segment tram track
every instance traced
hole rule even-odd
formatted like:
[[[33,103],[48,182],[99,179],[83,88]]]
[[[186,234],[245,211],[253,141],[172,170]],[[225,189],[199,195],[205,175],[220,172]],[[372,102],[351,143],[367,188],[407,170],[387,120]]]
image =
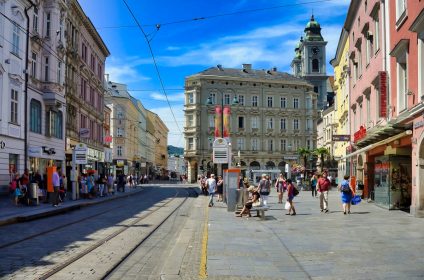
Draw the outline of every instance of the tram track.
[[[104,271],[100,277],[96,277],[96,279],[104,279],[109,275],[117,268],[154,233],[164,223],[186,202],[188,198],[193,196],[194,190],[186,189],[176,190],[175,196],[171,198],[159,207],[136,218],[134,220],[123,226],[107,236],[98,240],[81,251],[73,255],[73,256],[49,269],[35,279],[61,278],[63,277],[56,277],[56,275],[72,265],[77,261],[89,256],[95,250],[108,245],[128,230],[138,226],[143,226],[141,223],[156,213],[161,209],[163,209],[170,205],[177,199],[178,199],[181,191],[184,191],[188,194],[163,218],[161,218],[161,221],[153,226],[150,231],[145,234],[142,239],[129,250],[115,263],[105,271]]]

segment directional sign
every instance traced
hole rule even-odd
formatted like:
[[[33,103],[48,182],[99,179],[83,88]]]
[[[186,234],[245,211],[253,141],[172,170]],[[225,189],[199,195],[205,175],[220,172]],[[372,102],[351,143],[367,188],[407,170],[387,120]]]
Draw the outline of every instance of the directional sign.
[[[332,141],[344,141],[349,142],[351,138],[350,135],[332,135]]]

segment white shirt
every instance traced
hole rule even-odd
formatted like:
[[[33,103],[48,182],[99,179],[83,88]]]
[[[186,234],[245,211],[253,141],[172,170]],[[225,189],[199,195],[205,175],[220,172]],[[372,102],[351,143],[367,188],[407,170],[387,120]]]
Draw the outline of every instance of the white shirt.
[[[210,178],[206,181],[208,188],[208,192],[210,193],[214,193],[216,188],[216,180],[214,178]]]

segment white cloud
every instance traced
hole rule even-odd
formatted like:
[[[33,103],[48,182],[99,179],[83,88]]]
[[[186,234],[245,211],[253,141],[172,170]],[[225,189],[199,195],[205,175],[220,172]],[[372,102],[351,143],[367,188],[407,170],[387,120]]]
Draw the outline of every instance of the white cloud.
[[[106,66],[105,73],[109,75],[109,80],[116,82],[126,84],[143,81],[149,80],[152,78],[145,76],[141,75],[137,67],[141,65],[146,64],[146,59],[142,59],[135,57],[130,57],[122,58],[112,57],[107,61]]]
[[[174,94],[171,95],[167,93],[168,100],[171,102],[173,101],[176,102],[183,102],[184,100],[184,93],[180,93]],[[150,96],[152,99],[161,101],[165,101],[167,100],[165,95],[161,93],[157,92],[153,92],[155,93],[151,93]]]

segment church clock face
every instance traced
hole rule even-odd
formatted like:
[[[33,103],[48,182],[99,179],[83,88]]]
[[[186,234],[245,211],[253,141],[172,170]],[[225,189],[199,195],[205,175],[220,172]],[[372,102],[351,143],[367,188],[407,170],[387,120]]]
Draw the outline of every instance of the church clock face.
[[[312,47],[312,54],[317,55],[319,54],[320,50],[317,46],[313,46],[315,47]]]

